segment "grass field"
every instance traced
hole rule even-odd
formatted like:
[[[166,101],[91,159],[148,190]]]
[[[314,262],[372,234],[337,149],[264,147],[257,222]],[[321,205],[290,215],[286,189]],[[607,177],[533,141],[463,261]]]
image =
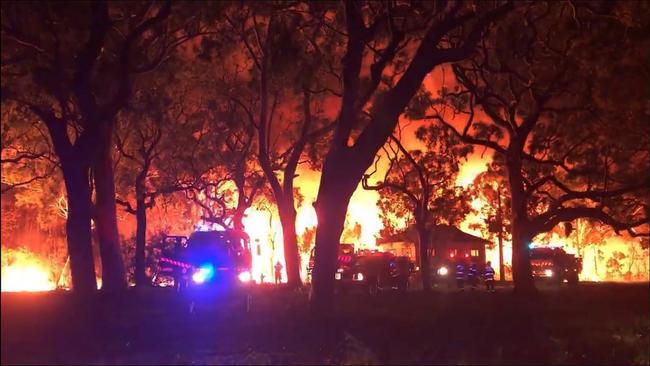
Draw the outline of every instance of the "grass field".
[[[293,292],[280,288],[258,288],[253,291],[252,307],[247,313],[245,297],[240,294],[193,299],[162,289],[129,292],[119,297],[100,294],[90,299],[79,299],[67,293],[2,294],[2,363],[183,364],[383,364],[482,363],[537,364],[649,364],[649,289],[647,284],[582,284],[574,290],[566,288],[545,288],[537,300],[517,299],[506,288],[492,294],[481,291],[435,291],[429,294],[419,292],[385,293],[372,297],[359,293],[349,293],[336,298],[335,310],[324,318],[315,319],[309,316],[306,292]]]

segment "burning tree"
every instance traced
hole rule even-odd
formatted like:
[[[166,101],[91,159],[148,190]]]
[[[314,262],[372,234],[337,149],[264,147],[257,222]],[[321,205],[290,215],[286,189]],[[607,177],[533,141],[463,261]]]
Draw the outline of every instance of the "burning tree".
[[[188,92],[183,82],[177,79],[172,88],[161,84],[159,76],[148,83],[150,90],[137,90],[131,103],[119,117],[115,137],[118,154],[116,158],[116,178],[118,193],[117,203],[136,218],[135,259],[135,284],[140,286],[148,283],[145,273],[145,250],[147,230],[147,210],[152,208],[160,196],[194,188],[198,179],[192,173],[187,162],[193,159],[188,152],[199,148],[200,142],[191,135],[203,125],[197,126],[197,107],[188,101]],[[166,68],[168,72],[179,71],[168,62]],[[163,81],[169,82],[171,75]],[[130,196],[135,201],[133,205]]]
[[[365,172],[372,164],[376,154],[392,134],[400,116],[409,102],[419,89],[425,77],[437,66],[462,60],[470,56],[488,25],[508,12],[513,4],[507,3],[493,7],[492,3],[429,2],[417,3],[370,3],[344,2],[344,19],[325,20],[327,26],[343,37],[341,42],[346,44],[342,64],[342,83],[341,102],[333,137],[324,161],[316,205],[319,222],[316,235],[315,262],[311,299],[314,310],[319,311],[329,308],[334,291],[334,274],[336,269],[337,249],[349,201]],[[342,24],[344,31],[337,30]]]
[[[97,225],[102,263],[103,289],[120,289],[126,285],[116,221],[115,187],[113,178],[112,143],[116,117],[131,98],[134,75],[153,70],[162,63],[176,46],[192,38],[191,32],[185,32],[186,23],[172,24],[167,22],[171,12],[171,3],[110,3],[98,1],[90,3],[55,6],[48,4],[17,2],[4,2],[2,7],[3,75],[2,91],[3,101],[11,99],[38,118],[47,129],[47,137],[51,142],[63,175],[67,193],[69,211],[66,229],[73,281],[76,290],[86,292],[96,289],[92,255],[90,223],[92,218]]]
[[[56,171],[58,162],[53,155],[52,148],[47,140],[43,139],[42,134],[46,132],[41,130],[40,126],[36,121],[32,121],[30,116],[20,112],[20,106],[14,102],[8,101],[3,103],[2,114],[2,128],[0,136],[1,150],[0,163],[2,167],[2,173],[0,192],[3,194],[13,189],[26,186],[52,177]]]
[[[452,67],[460,88],[453,92],[442,92],[441,96],[449,101],[448,110],[433,108],[430,117],[441,121],[463,141],[492,149],[505,163],[510,198],[513,247],[513,274],[516,292],[534,293],[528,253],[528,245],[536,235],[552,230],[557,224],[589,217],[611,226],[616,232],[626,230],[633,236],[649,234],[633,230],[648,224],[649,149],[650,139],[645,125],[648,118],[647,101],[648,97],[647,62],[647,19],[640,20],[630,14],[647,14],[647,3],[611,3],[602,7],[595,5],[575,6],[571,3],[537,3],[519,7],[496,30],[493,36],[482,41],[479,54]],[[460,115],[469,117],[459,131],[450,121]]]
[[[470,209],[468,200],[462,198],[467,194],[461,187],[454,187],[459,167],[459,161],[471,151],[471,146],[462,144],[458,138],[445,128],[435,124],[419,128],[416,132],[417,139],[424,144],[423,149],[407,150],[399,138],[392,135],[390,140],[383,148],[384,155],[390,160],[383,180],[371,185],[367,180],[375,173],[379,156],[376,162],[374,171],[363,176],[362,184],[364,189],[379,190],[381,194],[380,205],[385,216],[397,208],[410,211],[412,220],[406,220],[407,226],[414,223],[418,234],[418,244],[416,252],[417,261],[421,269],[423,290],[429,290],[431,285],[430,278],[430,256],[429,243],[432,231],[436,225],[443,224],[454,225],[461,221]]]
[[[507,183],[505,180],[504,165],[498,156],[493,163],[488,166],[488,170],[476,176],[470,188],[470,196],[480,204],[479,215],[485,217],[484,222],[470,224],[470,228],[478,229],[482,232],[482,237],[486,238],[492,243],[497,243],[499,254],[499,276],[501,281],[505,280],[505,263],[503,251],[503,244],[504,240],[511,240],[510,231],[510,221],[506,213],[510,212],[510,203]]]
[[[311,111],[319,101],[320,82],[317,78],[319,67],[324,56],[320,47],[330,47],[331,39],[322,36],[322,24],[324,13],[318,6],[309,5],[311,12],[302,11],[306,4],[290,4],[275,6],[252,3],[233,7],[225,17],[228,27],[222,36],[229,42],[240,42],[243,48],[230,51],[229,58],[233,64],[243,61],[250,66],[230,81],[228,90],[223,93],[242,110],[248,123],[256,132],[256,147],[258,163],[269,185],[277,207],[282,228],[285,260],[289,287],[300,286],[300,261],[296,231],[296,192],[294,185],[298,166],[306,160],[303,156],[310,149],[310,158],[315,161],[315,142],[331,129],[331,125]],[[290,109],[295,108],[298,103],[300,113],[293,113]]]
[[[243,116],[232,101],[220,101],[212,100],[208,103],[210,108],[206,109],[207,124],[203,130],[198,132],[200,140],[204,140],[204,153],[196,152],[193,167],[199,179],[193,190],[187,191],[188,196],[203,209],[204,214],[201,218],[207,222],[216,223],[225,228],[229,227],[238,230],[244,230],[243,218],[246,210],[251,207],[255,199],[264,187],[264,179],[253,155],[255,144],[255,131],[253,126],[247,124]]]

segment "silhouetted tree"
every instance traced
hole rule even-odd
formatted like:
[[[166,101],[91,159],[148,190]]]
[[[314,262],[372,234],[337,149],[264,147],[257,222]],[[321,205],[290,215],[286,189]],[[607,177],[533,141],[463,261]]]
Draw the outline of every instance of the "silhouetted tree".
[[[174,48],[201,32],[201,27],[187,27],[187,22],[168,22],[171,12],[171,2],[155,3],[109,3],[105,1],[71,3],[64,6],[24,2],[3,2],[2,8],[3,74],[3,100],[10,99],[18,102],[38,117],[45,126],[62,170],[68,198],[67,238],[74,288],[83,292],[92,291],[96,288],[92,257],[90,223],[92,217],[96,224],[102,262],[102,280],[104,289],[120,289],[126,286],[124,267],[117,230],[112,154],[113,150],[112,138],[116,117],[132,96],[133,75],[153,70],[165,61]],[[187,18],[189,23],[199,18]]]
[[[364,189],[379,190],[381,195],[379,205],[382,209],[384,216],[398,207],[410,211],[412,220],[406,220],[407,227],[414,223],[418,236],[418,244],[416,252],[417,261],[421,269],[423,290],[427,291],[431,288],[430,273],[430,237],[437,224],[457,225],[470,210],[465,190],[455,185],[461,159],[471,151],[472,147],[461,143],[459,139],[449,131],[435,123],[428,126],[419,128],[416,132],[417,139],[424,145],[422,149],[407,150],[398,137],[392,136],[382,150],[390,162],[383,179],[372,186],[368,181],[374,171],[363,176],[362,183]]]
[[[540,2],[520,7],[498,26],[493,38],[487,38],[481,43],[480,52],[470,60],[453,66],[454,75],[462,88],[452,92],[442,91],[440,96],[449,100],[449,110],[432,108],[432,118],[442,121],[464,141],[493,149],[505,165],[510,197],[513,247],[513,275],[516,292],[527,294],[535,292],[529,261],[529,244],[536,235],[549,231],[562,222],[570,222],[579,218],[591,218],[611,226],[615,231],[628,230],[631,235],[642,235],[633,229],[648,224],[649,151],[650,139],[647,130],[648,109],[645,105],[648,97],[648,53],[647,16],[647,4],[633,3],[588,4],[579,6],[572,3]],[[469,116],[460,131],[449,120],[460,114]],[[622,13],[636,14],[629,19]]]
[[[148,283],[145,273],[146,260],[145,253],[147,226],[147,210],[152,208],[159,196],[192,189],[198,180],[187,168],[188,153],[200,143],[193,139],[192,133],[201,128],[192,120],[195,107],[188,99],[185,84],[179,80],[169,85],[170,79],[158,77],[148,82],[147,89],[137,92],[130,104],[119,116],[115,138],[118,154],[116,161],[116,177],[118,192],[117,203],[124,207],[125,211],[136,216],[135,263],[134,276],[137,287]],[[136,203],[131,203],[130,196]]]
[[[485,30],[492,22],[508,12],[512,6],[509,2],[492,7],[494,3],[428,2],[415,3],[373,2],[344,2],[344,20],[337,17],[327,25],[343,38],[345,53],[342,59],[342,97],[333,137],[324,160],[316,207],[319,222],[316,235],[315,260],[311,298],[312,309],[318,312],[329,308],[334,294],[334,275],[337,265],[337,249],[349,200],[367,168],[371,166],[376,154],[393,132],[400,116],[412,98],[419,90],[425,77],[437,66],[447,63],[460,61],[473,54],[476,45]],[[337,31],[342,23],[344,30]]]
[[[322,58],[321,48],[332,40],[322,36],[322,20],[325,14],[316,3],[308,5],[314,12],[300,11],[305,4],[290,4],[271,6],[267,4],[249,3],[234,8],[225,20],[229,26],[226,36],[235,35],[230,41],[240,42],[243,50],[231,53],[232,62],[239,61],[243,52],[249,68],[239,79],[232,80],[233,87],[226,93],[244,112],[250,124],[256,129],[258,162],[269,184],[272,195],[277,205],[283,232],[283,242],[288,284],[292,287],[301,286],[300,261],[296,231],[296,210],[294,181],[298,166],[305,161],[306,150],[332,128],[311,112],[322,89],[317,77]],[[292,108],[299,103],[301,109],[298,115],[278,111]],[[312,149],[312,159],[316,150]]]

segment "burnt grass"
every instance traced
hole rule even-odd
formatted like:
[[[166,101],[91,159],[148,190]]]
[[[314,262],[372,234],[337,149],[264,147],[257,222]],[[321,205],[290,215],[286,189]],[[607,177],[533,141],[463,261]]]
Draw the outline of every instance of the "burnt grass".
[[[253,292],[253,303],[248,313],[243,294],[195,299],[193,308],[189,298],[165,289],[132,290],[118,296],[100,293],[90,298],[82,298],[63,292],[24,294],[2,293],[2,364],[364,364],[469,364],[473,363],[528,364],[649,364],[649,289],[647,284],[582,284],[575,288],[544,288],[537,299],[516,298],[509,289],[501,288],[494,295],[481,290],[458,292],[445,289],[426,294],[416,291],[401,293],[381,293],[375,297],[355,292],[337,296],[333,313],[320,317],[309,316],[306,291],[296,292],[281,288],[256,288]]]

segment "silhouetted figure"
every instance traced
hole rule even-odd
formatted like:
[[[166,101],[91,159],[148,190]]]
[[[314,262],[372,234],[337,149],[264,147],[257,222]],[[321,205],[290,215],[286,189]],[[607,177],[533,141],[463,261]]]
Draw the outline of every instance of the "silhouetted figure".
[[[283,265],[278,261],[277,261],[274,267],[275,269],[275,284],[277,284],[281,283],[282,273]]]
[[[478,271],[475,263],[473,262],[472,262],[469,267],[467,276],[469,285],[470,285],[472,290],[475,290],[477,286],[478,276]]]
[[[459,260],[456,265],[455,270],[455,274],[456,278],[457,288],[464,291],[465,270],[465,267],[462,261]]]
[[[483,272],[483,275],[486,287],[486,290],[490,292],[495,292],[494,282],[494,278],[495,272],[491,265],[491,261],[487,261],[486,265]]]
[[[173,268],[174,282],[174,288],[178,291],[188,286],[187,285],[184,280],[182,269],[180,266],[175,265]],[[176,260],[180,260],[182,253],[182,240],[180,237],[176,237],[174,242],[173,253],[172,258]]]

